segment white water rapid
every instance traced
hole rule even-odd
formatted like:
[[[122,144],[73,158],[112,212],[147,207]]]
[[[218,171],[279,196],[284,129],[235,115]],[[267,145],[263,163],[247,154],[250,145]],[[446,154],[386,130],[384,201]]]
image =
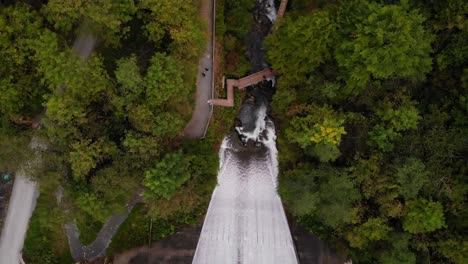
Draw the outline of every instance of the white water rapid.
[[[275,142],[276,137],[273,123],[266,117],[266,107],[261,107],[256,113],[256,126],[253,131],[242,133],[243,129],[239,127],[235,128],[243,137],[259,142],[258,151],[248,151],[236,145],[237,136],[233,133],[225,138],[219,152],[220,160],[220,167],[218,175],[218,184],[213,193],[193,261],[194,264],[239,264],[290,264],[297,263],[296,253],[288,224],[280,198],[276,191],[277,183],[277,152]]]

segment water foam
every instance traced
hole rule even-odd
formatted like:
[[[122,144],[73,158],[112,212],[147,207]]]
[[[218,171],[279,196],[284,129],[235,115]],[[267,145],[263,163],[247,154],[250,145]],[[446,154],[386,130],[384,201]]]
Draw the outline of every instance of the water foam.
[[[218,176],[218,184],[213,193],[193,261],[194,264],[216,264],[220,263],[233,264],[241,263],[246,264],[297,264],[297,257],[288,224],[280,198],[276,191],[278,170],[275,127],[273,123],[266,115],[266,107],[262,106],[256,113],[256,128],[250,132],[244,132],[240,127],[236,128],[240,135],[248,140],[254,140],[267,149],[267,153],[261,152],[248,153],[250,159],[240,158],[247,152],[239,151],[232,145],[236,137],[227,136],[223,141],[219,152],[220,164]]]
[[[266,15],[273,24],[276,21],[277,17],[276,9],[275,7],[274,0],[268,0],[266,4]],[[259,2],[262,2],[262,0],[259,0]]]
[[[252,140],[256,142],[261,142],[261,136],[260,138],[261,133],[265,130],[266,125],[267,115],[266,113],[267,107],[263,105],[256,111],[255,116],[256,116],[255,127],[252,131],[245,131],[243,127],[242,126],[236,127],[235,128],[235,129],[242,139],[245,144],[248,140]]]

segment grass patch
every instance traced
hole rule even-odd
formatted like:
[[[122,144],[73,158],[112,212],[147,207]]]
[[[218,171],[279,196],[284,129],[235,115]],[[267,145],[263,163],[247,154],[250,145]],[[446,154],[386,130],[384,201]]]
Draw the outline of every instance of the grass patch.
[[[213,149],[216,154],[218,150],[223,138],[228,134],[234,125],[234,121],[239,111],[243,96],[243,93],[236,91],[234,94],[234,107],[225,107],[215,106],[214,108],[213,115],[210,126],[207,132],[207,140],[213,143]]]
[[[110,245],[107,251],[107,255],[113,255],[131,248],[146,245],[148,241],[149,227],[148,221],[147,212],[143,204],[140,203],[135,205],[135,206],[124,223],[120,227],[112,240]]]
[[[57,207],[55,198],[52,192],[52,195],[42,194],[38,199],[36,207],[31,218],[28,231],[26,235],[23,252],[23,256],[26,262],[30,264],[59,264],[74,263],[69,250],[67,237],[63,228],[63,224],[65,219],[60,208]]]
[[[76,219],[76,223],[78,228],[80,232],[80,242],[84,245],[88,245],[92,243],[97,237],[97,236],[103,225],[103,223],[95,220],[93,217],[88,214],[84,212],[81,212]]]
[[[247,50],[247,41],[248,33],[254,21],[251,10],[254,8],[254,2],[250,0],[241,0],[237,1],[224,2],[224,25],[220,28],[224,31],[223,42],[223,47],[225,59],[228,63],[224,65],[225,75],[230,78],[239,78],[247,74],[250,69],[250,64],[245,55],[245,51]]]
[[[145,205],[140,203],[136,205],[124,223],[120,227],[107,250],[106,255],[111,256],[133,248],[147,245],[148,243],[150,228],[150,219],[148,215],[148,211]],[[198,208],[192,212],[186,213],[177,213],[166,219],[153,219],[152,230],[152,236],[151,238],[153,242],[163,239],[175,233],[177,229],[183,226],[196,224],[199,220],[201,215],[201,210],[205,211],[204,208]]]

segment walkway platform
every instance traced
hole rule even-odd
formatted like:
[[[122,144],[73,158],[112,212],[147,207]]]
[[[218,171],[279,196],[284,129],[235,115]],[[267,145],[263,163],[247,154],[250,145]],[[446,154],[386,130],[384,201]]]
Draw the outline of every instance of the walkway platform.
[[[271,78],[274,77],[275,73],[272,69],[266,69],[250,75],[240,79],[226,79],[227,93],[227,99],[212,99],[208,100],[208,104],[227,107],[234,107],[234,86],[240,89],[244,89],[246,87]]]

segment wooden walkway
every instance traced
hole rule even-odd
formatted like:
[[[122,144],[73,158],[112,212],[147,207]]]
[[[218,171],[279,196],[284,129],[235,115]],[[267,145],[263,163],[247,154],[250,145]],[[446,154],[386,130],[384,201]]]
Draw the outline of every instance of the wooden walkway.
[[[254,84],[269,78],[272,78],[275,74],[274,70],[270,69],[265,69],[261,71],[237,80],[235,79],[226,79],[227,93],[227,98],[225,99],[213,98],[207,101],[211,105],[229,107],[234,107],[234,87],[238,87],[239,89],[243,89],[246,87]],[[281,0],[279,8],[277,12],[277,18],[283,17],[287,6],[288,0]]]
[[[289,0],[282,0],[279,7],[277,14],[277,18],[280,18],[284,16],[286,9],[288,1]]]
[[[229,107],[234,107],[234,87],[238,87],[239,89],[243,89],[248,86],[255,84],[259,82],[274,77],[274,71],[270,69],[265,69],[261,71],[245,77],[237,80],[235,79],[226,79],[227,91],[227,99],[211,99],[207,102],[212,105],[222,106]]]

